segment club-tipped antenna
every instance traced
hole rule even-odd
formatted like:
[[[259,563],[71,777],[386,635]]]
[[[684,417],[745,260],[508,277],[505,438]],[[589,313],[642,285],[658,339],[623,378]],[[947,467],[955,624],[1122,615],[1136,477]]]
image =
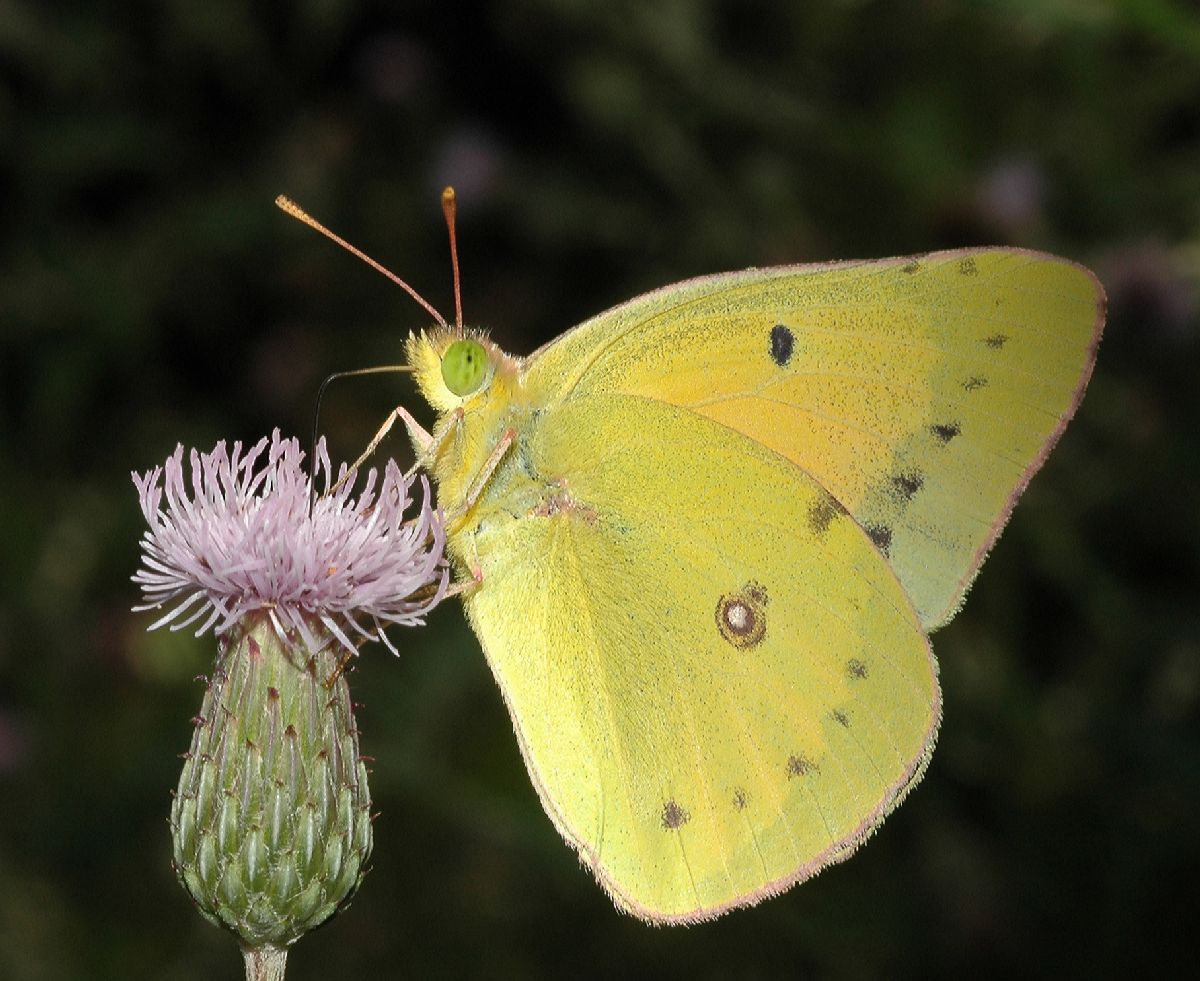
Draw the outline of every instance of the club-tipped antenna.
[[[459,262],[456,235],[456,194],[452,186],[447,186],[442,193],[442,207],[449,233],[450,247],[453,275],[453,286],[456,316],[456,328],[459,338],[464,337],[464,330],[461,295]]]
[[[316,230],[364,262],[402,288],[417,302],[430,313],[442,327],[449,328],[446,319],[410,285],[372,258],[340,237],[315,219],[289,198],[280,194],[275,200],[276,205],[288,214]],[[457,299],[457,272],[455,278]],[[461,316],[459,320],[461,334]],[[457,270],[457,259],[454,266]]]

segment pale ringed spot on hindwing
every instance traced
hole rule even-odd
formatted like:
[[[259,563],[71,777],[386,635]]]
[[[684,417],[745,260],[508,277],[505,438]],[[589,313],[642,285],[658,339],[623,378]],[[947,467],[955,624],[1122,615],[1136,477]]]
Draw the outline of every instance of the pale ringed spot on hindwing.
[[[740,589],[723,595],[719,598],[715,612],[716,622],[721,636],[729,643],[739,649],[751,648],[761,642],[767,631],[767,621],[766,610],[769,600],[765,587],[751,581]]]

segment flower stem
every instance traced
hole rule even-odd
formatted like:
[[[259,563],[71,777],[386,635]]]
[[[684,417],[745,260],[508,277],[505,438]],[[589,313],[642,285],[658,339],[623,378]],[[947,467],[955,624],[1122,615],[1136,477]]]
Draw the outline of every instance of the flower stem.
[[[285,973],[288,949],[266,945],[255,949],[243,949],[247,981],[283,981]]]

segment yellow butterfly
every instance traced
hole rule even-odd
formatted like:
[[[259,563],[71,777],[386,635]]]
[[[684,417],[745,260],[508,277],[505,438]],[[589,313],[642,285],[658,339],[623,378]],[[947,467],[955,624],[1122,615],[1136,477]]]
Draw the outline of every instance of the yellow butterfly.
[[[933,751],[942,699],[928,633],[950,620],[1019,496],[1077,408],[1091,372],[1104,317],[1103,289],[1088,269],[1049,254],[1000,248],[959,250],[906,258],[755,269],[690,280],[641,296],[583,323],[524,359],[511,357],[480,332],[445,326],[408,338],[407,361],[438,417],[431,434],[404,418],[449,514],[448,549],[462,580],[465,609],[505,699],[531,779],[552,822],[622,909],[655,923],[692,923],[771,896],[849,856],[920,779]]]

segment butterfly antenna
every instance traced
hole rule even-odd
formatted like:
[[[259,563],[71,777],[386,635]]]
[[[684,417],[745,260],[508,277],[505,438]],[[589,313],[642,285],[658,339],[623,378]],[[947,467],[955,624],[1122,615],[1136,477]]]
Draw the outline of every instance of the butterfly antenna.
[[[410,285],[375,260],[334,233],[311,216],[292,200],[284,195],[279,195],[275,200],[276,205],[288,214],[316,230],[379,272],[406,291],[410,296],[432,315],[442,327],[449,328],[446,319]],[[456,297],[457,295],[457,272],[456,274]],[[461,316],[459,321],[461,333]]]
[[[451,257],[453,272],[453,283],[456,317],[456,328],[459,339],[464,336],[459,264],[456,235],[456,194],[453,187],[447,186],[442,193],[442,207],[449,233]]]

